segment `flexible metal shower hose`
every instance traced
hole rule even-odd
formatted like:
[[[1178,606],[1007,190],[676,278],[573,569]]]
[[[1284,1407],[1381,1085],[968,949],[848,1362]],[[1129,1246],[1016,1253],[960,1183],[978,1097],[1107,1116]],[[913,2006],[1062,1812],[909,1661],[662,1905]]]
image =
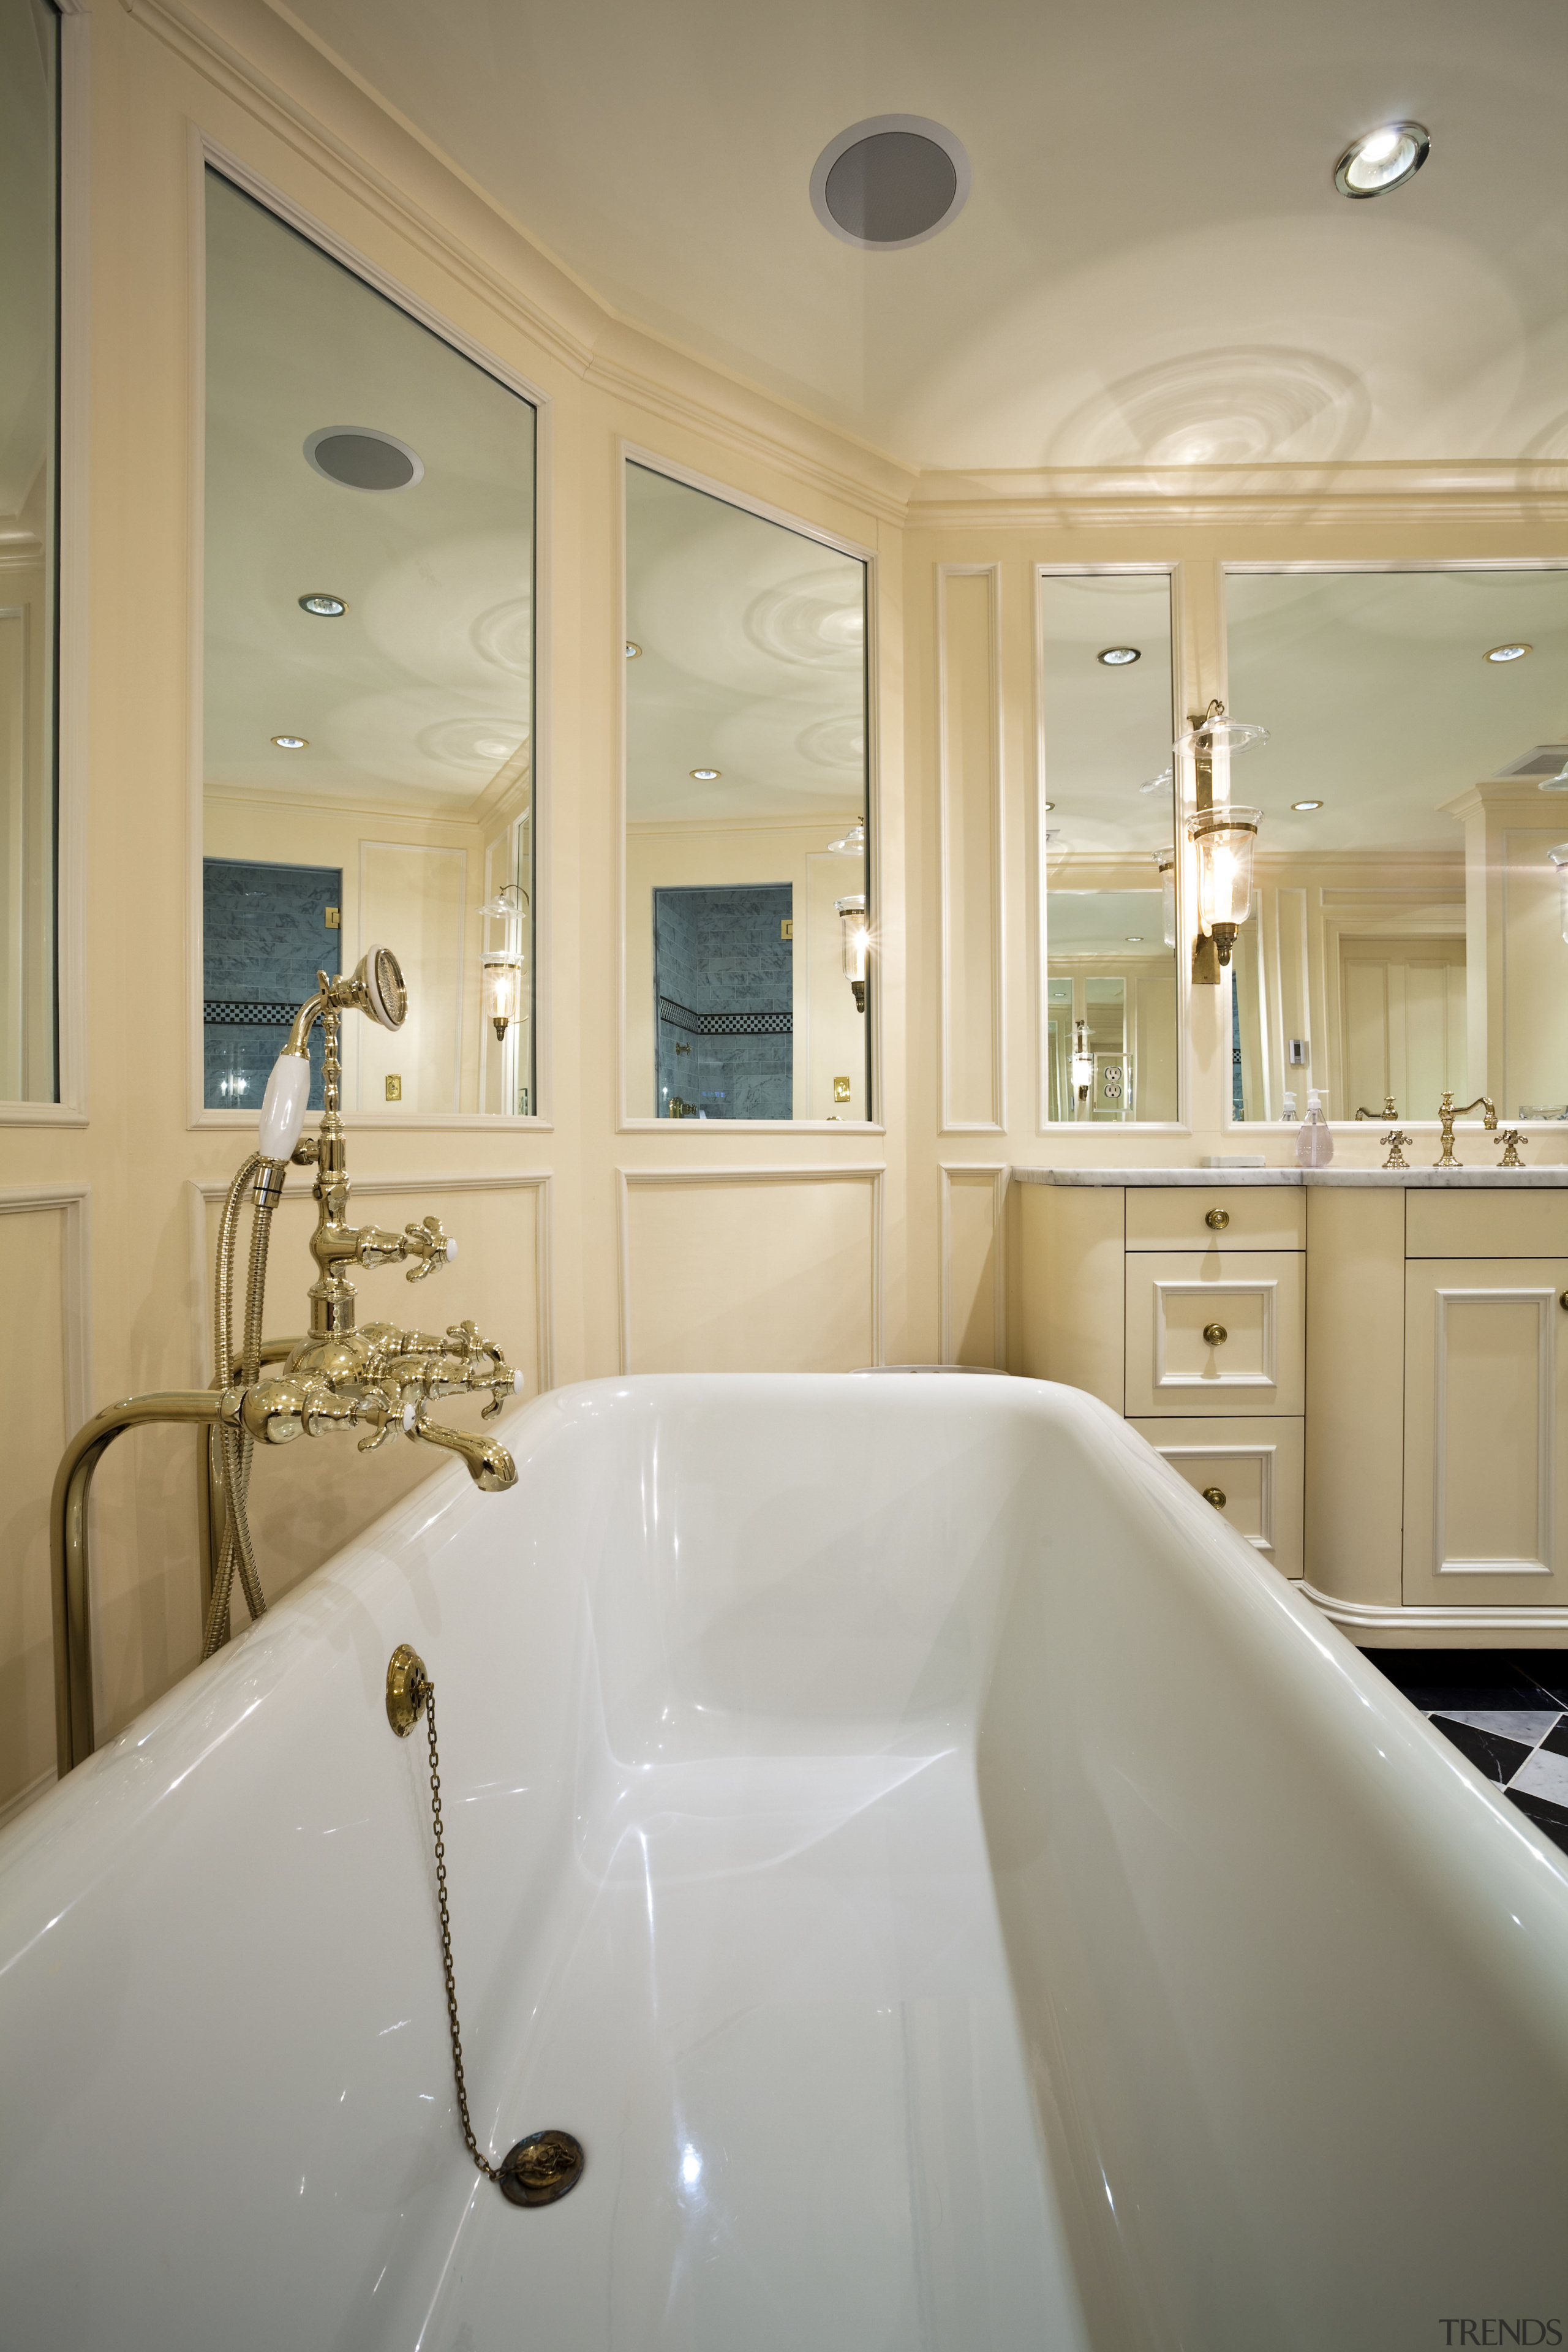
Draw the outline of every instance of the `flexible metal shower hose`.
[[[215,1566],[202,1656],[210,1657],[226,1639],[232,1587],[237,1567],[252,1621],[263,1614],[267,1605],[256,1567],[247,1514],[247,1493],[254,1443],[248,1433],[224,1425],[219,1433],[226,1507],[220,1556]],[[215,1360],[222,1382],[226,1387],[234,1370],[233,1298],[239,1209],[245,1190],[264,1164],[261,1154],[252,1153],[237,1172],[226,1198],[217,1241],[215,1295]],[[241,1382],[248,1388],[259,1375],[266,1272],[273,1202],[268,1198],[256,1202],[253,1216],[241,1360]]]

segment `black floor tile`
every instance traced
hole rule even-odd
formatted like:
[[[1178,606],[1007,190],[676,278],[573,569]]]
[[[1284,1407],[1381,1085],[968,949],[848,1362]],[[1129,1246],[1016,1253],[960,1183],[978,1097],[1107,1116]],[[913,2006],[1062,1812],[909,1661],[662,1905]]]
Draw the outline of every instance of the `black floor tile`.
[[[1469,1725],[1454,1722],[1435,1712],[1429,1719],[1485,1776],[1500,1788],[1504,1788],[1532,1751],[1529,1745]]]
[[[1568,1755],[1568,1715],[1564,1715],[1540,1743],[1541,1747],[1557,1755]]]
[[[1447,1707],[1469,1710],[1539,1708],[1554,1703],[1515,1656],[1505,1652],[1459,1651],[1367,1650],[1363,1654],[1415,1706],[1426,1712]]]
[[[1508,1792],[1510,1802],[1526,1814],[1534,1825],[1561,1848],[1568,1853],[1568,1811],[1545,1800],[1525,1792],[1511,1790]]]
[[[1568,1652],[1510,1653],[1510,1663],[1543,1694],[1546,1700],[1568,1711]]]

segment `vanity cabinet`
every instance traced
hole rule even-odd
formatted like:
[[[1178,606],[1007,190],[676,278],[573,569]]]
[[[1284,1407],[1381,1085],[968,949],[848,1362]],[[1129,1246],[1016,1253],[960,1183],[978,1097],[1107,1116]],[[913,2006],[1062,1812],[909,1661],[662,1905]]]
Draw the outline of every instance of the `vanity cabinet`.
[[[1329,1171],[1289,1181],[1179,1185],[1094,1179],[1015,1183],[1008,1211],[1011,1369],[1085,1387],[1112,1405],[1283,1574],[1293,1577],[1358,1640],[1568,1643],[1568,1184],[1437,1186],[1420,1170],[1408,1184]]]

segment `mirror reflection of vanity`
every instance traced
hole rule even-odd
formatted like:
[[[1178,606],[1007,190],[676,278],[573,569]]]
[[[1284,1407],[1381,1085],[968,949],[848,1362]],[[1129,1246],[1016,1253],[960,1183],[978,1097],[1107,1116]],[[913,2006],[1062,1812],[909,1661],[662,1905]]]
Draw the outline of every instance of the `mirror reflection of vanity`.
[[[1279,1119],[1288,1088],[1302,1113],[1311,1087],[1336,1121],[1393,1103],[1402,1122],[1435,1120],[1445,1089],[1460,1104],[1485,1094],[1504,1120],[1568,1117],[1568,940],[1559,851],[1568,852],[1568,569],[1519,567],[1230,569],[1226,581],[1230,709],[1264,724],[1270,740],[1233,761],[1232,794],[1261,806],[1250,920],[1240,928],[1233,966],[1234,1116],[1251,1121]]]
[[[206,172],[205,582],[202,864],[203,1021],[193,1089],[203,1115],[252,1112],[295,1005],[378,941],[395,948],[409,982],[410,1019],[396,1036],[360,1023],[344,1034],[344,1108],[378,1118],[538,1113],[533,1009],[535,409],[516,388],[223,176]]]
[[[625,1116],[629,1120],[862,1122],[870,1120],[875,966],[868,847],[867,556],[654,464],[633,457],[626,464]]]

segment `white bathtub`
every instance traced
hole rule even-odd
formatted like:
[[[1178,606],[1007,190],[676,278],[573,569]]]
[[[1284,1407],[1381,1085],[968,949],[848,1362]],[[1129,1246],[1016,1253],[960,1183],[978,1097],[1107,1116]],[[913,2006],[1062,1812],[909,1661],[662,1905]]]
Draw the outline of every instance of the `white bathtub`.
[[[610,1381],[551,1395],[511,1423],[521,1475],[508,1496],[479,1496],[453,1465],[0,1838],[0,2345],[19,2352],[294,2352],[303,2347],[749,2352],[1367,2352],[1440,2346],[1447,2318],[1568,2319],[1568,1885],[1563,1859],[1110,1413],[1076,1391],[1022,1381],[754,1377]],[[563,2125],[588,2151],[581,2185],[555,2207],[517,2210],[470,2168],[456,2124],[435,1916],[425,1738],[395,1739],[383,1709],[387,1657],[402,1640],[420,1649],[437,1685],[458,1974],[477,2128],[495,2158],[527,2130]]]

